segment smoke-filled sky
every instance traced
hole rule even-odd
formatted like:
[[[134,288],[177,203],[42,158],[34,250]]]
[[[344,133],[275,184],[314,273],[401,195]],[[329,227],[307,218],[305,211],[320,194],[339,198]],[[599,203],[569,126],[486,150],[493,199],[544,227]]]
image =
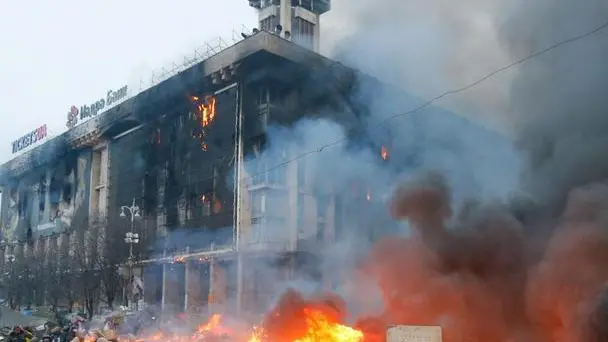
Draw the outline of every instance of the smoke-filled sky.
[[[184,0],[166,5],[137,1],[123,2],[107,1],[102,4],[84,3],[72,0],[62,0],[47,4],[2,1],[0,45],[2,52],[0,67],[0,87],[5,95],[0,106],[0,117],[11,122],[3,125],[0,134],[0,161],[10,159],[10,142],[42,124],[48,124],[52,135],[65,131],[66,112],[71,105],[89,104],[109,90],[128,84],[133,91],[141,88],[140,79],[150,76],[152,71],[179,59],[207,40],[220,36],[232,44],[232,29],[240,30],[242,24],[250,28],[256,25],[256,12],[243,0],[207,1]],[[452,1],[334,0],[332,10],[322,17],[322,52],[423,97],[431,97],[450,89],[466,84],[503,65],[557,40],[564,39],[593,27],[603,14],[601,1],[564,1],[559,14],[545,9],[551,3],[543,1],[531,3],[525,1],[483,0]],[[515,129],[509,93],[512,79],[519,69],[515,68],[487,81],[474,89],[443,100],[441,104],[462,114],[479,119],[485,124],[510,133]],[[569,20],[560,16],[586,19]]]
[[[550,0],[528,1],[481,0],[449,1],[344,0],[334,2],[333,11],[324,18],[324,47],[329,54],[415,94],[428,98],[468,84],[501,67],[559,42],[591,31],[608,20],[608,3],[602,1]],[[604,62],[608,54],[608,29],[563,46],[499,74],[471,89],[442,99],[438,104],[503,132],[514,139],[523,152],[522,156],[531,160],[525,171],[525,189],[539,191],[535,196],[563,198],[567,189],[591,179],[601,178],[608,170],[608,163],[602,163],[608,122],[606,97],[602,94],[606,88],[608,70]]]

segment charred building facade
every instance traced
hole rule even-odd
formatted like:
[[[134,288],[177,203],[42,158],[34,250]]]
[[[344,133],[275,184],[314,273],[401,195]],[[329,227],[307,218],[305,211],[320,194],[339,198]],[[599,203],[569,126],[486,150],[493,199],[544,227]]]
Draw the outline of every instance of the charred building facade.
[[[376,151],[374,161],[395,172],[422,164],[420,152],[431,138],[453,147],[448,130],[470,130],[472,139],[502,139],[490,132],[438,107],[413,114],[405,126],[410,127],[406,137],[396,137],[390,127],[369,130],[378,123],[369,121],[372,101],[391,103],[392,108],[386,107],[388,116],[424,103],[312,51],[318,43],[318,16],[329,9],[328,1],[280,1],[250,1],[251,5],[259,9],[261,30],[223,51],[71,129],[65,133],[3,165],[2,172],[2,263],[18,286],[9,286],[5,278],[5,291],[22,302],[27,294],[31,301],[82,302],[93,308],[90,296],[129,296],[136,291],[142,301],[173,311],[200,312],[220,307],[247,314],[268,306],[276,292],[275,284],[303,275],[331,288],[338,279],[335,271],[314,267],[318,250],[344,238],[352,227],[369,226],[370,241],[384,233],[377,227],[394,228],[393,222],[362,222],[350,213],[368,211],[385,212],[382,201],[369,191],[368,180],[354,177],[348,187],[337,187],[323,180],[322,173],[292,144],[273,144],[268,135],[273,127],[294,127],[302,118],[331,120],[344,128],[347,149],[370,149]],[[112,289],[109,284],[122,284],[129,259],[131,272],[142,282],[129,282]],[[65,274],[73,276],[74,270],[89,271],[70,282],[72,289],[60,281]],[[39,276],[20,278],[26,268],[37,268]],[[137,234],[137,243],[129,245],[124,238],[126,232]],[[59,295],[49,286],[56,282],[64,285]],[[15,294],[28,286],[37,290]]]

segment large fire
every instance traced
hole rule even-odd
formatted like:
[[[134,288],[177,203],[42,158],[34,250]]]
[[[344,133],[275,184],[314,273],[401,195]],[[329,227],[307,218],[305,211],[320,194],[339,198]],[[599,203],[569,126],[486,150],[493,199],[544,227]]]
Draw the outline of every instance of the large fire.
[[[429,177],[417,183],[404,185],[396,191],[390,204],[390,212],[397,221],[407,219],[413,229],[412,237],[390,236],[377,242],[357,269],[347,291],[348,307],[358,308],[357,312],[347,312],[346,300],[336,294],[305,298],[294,290],[286,291],[259,325],[245,329],[234,329],[223,321],[222,316],[215,315],[189,338],[164,336],[163,341],[208,341],[222,339],[245,342],[384,342],[387,327],[392,325],[441,326],[443,342],[608,342],[608,260],[608,233],[606,229],[605,210],[608,199],[608,186],[594,186],[573,191],[562,214],[551,232],[538,239],[504,207],[485,207],[476,203],[466,205],[455,215],[449,201],[450,193],[442,178]],[[448,219],[457,219],[458,229],[451,229]],[[347,324],[347,317],[359,318],[353,324]],[[141,341],[154,341],[150,338]]]
[[[173,336],[159,332],[155,333],[150,336],[136,339],[137,342],[163,341],[177,342],[196,341],[211,341],[224,340],[248,342],[358,342],[363,340],[363,333],[353,328],[339,323],[331,316],[318,309],[312,308],[303,308],[299,317],[301,321],[296,323],[302,323],[301,329],[296,333],[280,331],[269,332],[265,326],[255,326],[248,331],[243,333],[224,325],[223,316],[219,314],[213,314],[206,323],[200,325],[191,336]]]

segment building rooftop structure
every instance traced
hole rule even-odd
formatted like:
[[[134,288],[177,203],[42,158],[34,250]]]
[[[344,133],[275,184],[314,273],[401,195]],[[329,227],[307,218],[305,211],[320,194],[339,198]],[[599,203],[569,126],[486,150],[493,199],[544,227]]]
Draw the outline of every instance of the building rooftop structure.
[[[103,136],[116,135],[142,123],[143,119],[139,113],[171,97],[181,97],[193,87],[200,87],[201,78],[207,82],[210,87],[218,89],[228,84],[227,73],[235,73],[261,61],[270,64],[277,62],[272,77],[285,79],[285,74],[297,69],[310,68],[320,70],[331,67],[335,73],[332,77],[338,78],[348,75],[353,78],[354,70],[305,48],[292,43],[274,34],[264,31],[260,31],[182,72],[149,89],[144,91],[97,116],[83,123],[4,163],[0,168],[0,180],[5,180],[9,177],[15,177],[33,168],[44,165],[65,153],[70,149],[85,146],[93,140]]]

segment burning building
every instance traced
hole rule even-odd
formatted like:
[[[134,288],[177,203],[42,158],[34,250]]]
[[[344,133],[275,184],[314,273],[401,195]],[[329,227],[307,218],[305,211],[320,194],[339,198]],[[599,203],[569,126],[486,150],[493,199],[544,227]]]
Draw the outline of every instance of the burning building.
[[[298,147],[273,142],[270,133],[281,127],[298,127],[303,119],[332,121],[345,130],[344,147],[350,150],[374,150],[373,162],[396,172],[425,164],[431,139],[453,148],[452,130],[470,138],[470,144],[503,138],[450,112],[425,106],[424,102],[317,53],[319,39],[318,24],[320,15],[329,10],[329,1],[248,1],[260,14],[260,29],[232,46],[97,115],[107,104],[99,101],[85,109],[71,108],[67,132],[1,166],[3,251],[12,270],[25,265],[54,265],[61,270],[92,268],[96,277],[112,276],[97,265],[133,264],[128,268],[141,282],[138,293],[146,304],[158,304],[165,310],[194,312],[226,310],[255,314],[255,308],[268,307],[277,291],[274,285],[303,275],[328,288],[335,287],[340,275],[314,266],[319,250],[349,233],[348,227],[369,226],[364,230],[372,241],[395,224],[384,210],[383,185],[356,175],[338,186],[323,176],[322,161],[311,163]],[[393,128],[370,121],[370,112],[379,101],[385,104],[386,117],[419,107],[398,124],[408,132],[397,140]],[[364,222],[350,213],[368,211],[375,221]],[[492,151],[475,157],[503,159],[500,151]],[[320,150],[335,143],[330,139],[310,148]],[[77,290],[70,302],[83,300]],[[136,238],[123,239],[127,232],[135,234]],[[378,217],[386,217],[386,224],[378,224]],[[77,126],[74,120],[91,118]]]

